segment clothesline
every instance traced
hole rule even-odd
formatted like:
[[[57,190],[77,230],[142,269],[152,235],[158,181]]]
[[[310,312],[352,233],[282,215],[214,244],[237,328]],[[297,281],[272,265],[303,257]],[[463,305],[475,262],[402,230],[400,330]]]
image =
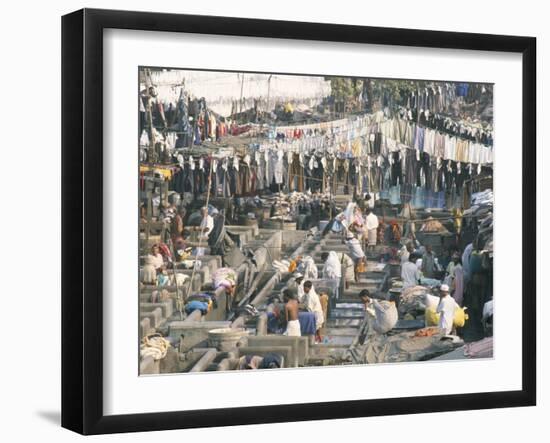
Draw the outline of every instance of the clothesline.
[[[404,149],[415,149],[420,152],[426,152],[432,157],[439,157],[443,159],[478,164],[489,164],[493,162],[493,147],[466,139],[457,135],[452,135],[402,119],[389,119],[379,123],[366,125],[361,122],[345,130],[340,129],[331,134],[314,134],[282,141],[274,140],[251,144],[251,148],[256,148],[261,152],[267,150],[279,150],[300,153],[309,153],[313,151],[351,158],[364,157],[370,154],[387,154]],[[365,140],[367,135],[369,139]]]

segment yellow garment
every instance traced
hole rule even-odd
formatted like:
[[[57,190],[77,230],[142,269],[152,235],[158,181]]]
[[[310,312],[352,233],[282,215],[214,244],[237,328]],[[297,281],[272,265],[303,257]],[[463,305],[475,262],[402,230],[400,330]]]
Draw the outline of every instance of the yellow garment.
[[[462,221],[463,212],[462,210],[458,208],[454,208],[452,212],[455,218],[454,219],[454,225],[457,233],[461,233]]]
[[[356,157],[360,157],[361,155],[361,142],[360,138],[356,138],[352,143],[352,148],[351,146],[353,156]]]
[[[468,314],[466,314],[465,309],[460,307],[455,309],[453,323],[453,327],[463,327],[468,319]],[[440,314],[436,312],[435,308],[427,308],[425,311],[425,322],[426,326],[436,326],[439,324]]]
[[[325,323],[328,317],[328,307],[329,299],[328,294],[324,293],[322,293],[319,297],[325,321]]]
[[[173,175],[172,169],[156,167],[152,167],[143,165],[140,165],[140,173],[143,172],[154,171],[154,172],[162,174],[165,179],[170,180],[172,177],[172,173]]]
[[[290,113],[292,113],[294,110],[293,106],[290,102],[286,104],[285,104],[284,108],[285,112]]]
[[[288,270],[289,273],[293,273],[296,270],[297,266],[297,262],[295,260],[291,260],[289,265]]]

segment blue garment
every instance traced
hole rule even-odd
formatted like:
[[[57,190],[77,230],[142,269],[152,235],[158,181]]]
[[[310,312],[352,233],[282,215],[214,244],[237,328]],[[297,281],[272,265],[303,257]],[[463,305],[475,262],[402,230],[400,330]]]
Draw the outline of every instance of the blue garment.
[[[334,220],[334,223],[333,223],[331,228],[332,232],[338,233],[343,231],[343,225],[338,220]]]
[[[205,315],[208,311],[208,304],[203,302],[197,301],[192,301],[188,303],[187,303],[185,307],[185,311],[188,315],[192,313],[192,312],[196,310],[200,310],[202,315]]]
[[[440,191],[435,193],[434,199],[434,203],[435,203],[433,207],[437,209],[444,209],[445,207],[445,191]]]
[[[456,95],[464,97],[468,95],[469,85],[468,83],[458,83],[456,87]]]
[[[262,361],[259,366],[258,369],[268,369],[281,368],[282,364],[282,359],[280,355],[278,354],[272,353],[268,353],[263,357]]]
[[[412,207],[416,209],[425,207],[425,189],[422,187],[415,187],[414,189],[414,193],[413,198],[411,203]]]
[[[316,327],[315,314],[312,312],[299,312],[299,318],[301,333],[302,336],[307,335],[315,335],[316,331]]]
[[[401,204],[401,197],[400,199],[401,191],[401,185],[397,185],[392,187],[391,187],[389,191],[389,198],[390,204],[394,205]]]
[[[417,125],[416,130],[414,136],[414,142],[413,144],[414,148],[420,150],[418,151],[423,151],[424,147],[424,139],[425,129]]]
[[[283,332],[278,318],[271,312],[267,312],[267,332],[270,333],[278,334]]]

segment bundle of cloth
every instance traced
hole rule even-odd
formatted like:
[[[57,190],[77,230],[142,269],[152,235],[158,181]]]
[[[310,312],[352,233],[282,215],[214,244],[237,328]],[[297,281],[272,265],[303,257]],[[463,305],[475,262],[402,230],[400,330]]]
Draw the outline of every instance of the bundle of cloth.
[[[394,302],[390,302],[390,301],[373,299],[372,302],[375,314],[375,318],[373,324],[373,329],[380,334],[384,334],[388,332],[393,329],[397,323],[398,319],[398,312]]]
[[[154,360],[159,360],[165,357],[170,346],[170,342],[160,334],[156,333],[145,336],[142,340],[140,347],[140,354],[141,358],[152,356]]]
[[[449,231],[443,226],[441,222],[437,220],[432,217],[428,217],[421,227],[420,230],[421,232],[440,233],[448,233]]]
[[[404,289],[400,295],[398,311],[404,315],[406,314],[424,310],[426,309],[426,296],[432,292],[427,287],[421,286],[414,286]],[[436,298],[439,300],[437,296]]]
[[[187,302],[184,309],[187,315],[189,315],[193,312],[197,310],[199,310],[200,311],[202,315],[206,315],[211,307],[212,305],[213,304],[203,301],[196,300],[192,300]]]
[[[221,287],[230,288],[236,285],[237,281],[237,273],[231,268],[223,267],[216,270],[213,275],[213,281],[214,289]]]
[[[188,279],[189,281],[189,275],[181,273],[176,273],[175,275],[171,275],[170,278],[170,282],[172,285],[183,286]]]
[[[187,300],[188,302],[197,301],[201,302],[206,303],[210,306],[216,307],[217,303],[215,294],[205,292],[203,293],[193,294],[189,296]]]
[[[473,193],[471,197],[471,201],[472,205],[479,206],[489,205],[493,206],[494,198],[492,189],[488,189],[486,190],[481,192]]]
[[[274,260],[272,264],[276,271],[279,271],[283,273],[288,272],[294,272],[290,270],[291,268],[292,261],[290,261],[285,259],[283,260]],[[296,263],[294,261],[294,268],[296,267]]]

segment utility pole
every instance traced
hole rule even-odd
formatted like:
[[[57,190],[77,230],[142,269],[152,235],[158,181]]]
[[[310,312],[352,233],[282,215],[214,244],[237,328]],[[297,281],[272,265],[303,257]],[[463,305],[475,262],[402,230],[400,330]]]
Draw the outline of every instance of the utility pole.
[[[243,101],[242,103],[243,97],[244,79],[245,75],[246,74],[242,73],[241,85],[240,98],[240,106],[239,113],[242,113]]]
[[[266,112],[270,112],[269,101],[270,103],[270,86],[271,80],[273,76],[273,74],[271,74],[268,78],[268,84],[267,99],[266,108]]]

